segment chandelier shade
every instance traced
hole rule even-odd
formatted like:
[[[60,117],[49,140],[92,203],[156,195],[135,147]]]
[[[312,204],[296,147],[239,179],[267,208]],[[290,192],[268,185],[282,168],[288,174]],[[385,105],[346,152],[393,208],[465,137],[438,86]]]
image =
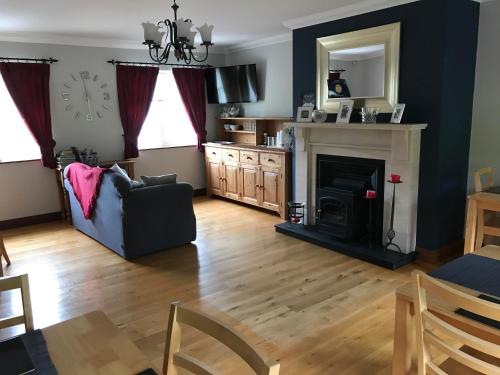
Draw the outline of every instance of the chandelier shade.
[[[182,60],[185,64],[190,64],[194,61],[201,63],[207,60],[209,47],[212,46],[212,34],[214,26],[210,26],[206,23],[192,31],[193,25],[191,19],[177,18],[177,12],[179,8],[175,0],[172,8],[174,12],[174,21],[166,19],[155,24],[151,22],[143,22],[142,26],[144,30],[144,40],[143,44],[148,46],[150,58],[155,62],[159,64],[168,64],[171,50],[178,62]],[[201,45],[205,50],[204,56],[195,55],[195,38],[199,31],[202,42]]]

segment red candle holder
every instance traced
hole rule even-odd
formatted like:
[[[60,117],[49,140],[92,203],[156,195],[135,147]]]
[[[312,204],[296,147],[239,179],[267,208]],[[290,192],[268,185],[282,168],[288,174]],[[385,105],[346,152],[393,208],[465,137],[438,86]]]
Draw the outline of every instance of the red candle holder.
[[[396,174],[391,174],[390,177],[390,182],[393,183],[401,183],[401,176]]]
[[[366,193],[365,198],[368,199],[376,199],[377,197],[377,192],[373,190],[367,190]]]

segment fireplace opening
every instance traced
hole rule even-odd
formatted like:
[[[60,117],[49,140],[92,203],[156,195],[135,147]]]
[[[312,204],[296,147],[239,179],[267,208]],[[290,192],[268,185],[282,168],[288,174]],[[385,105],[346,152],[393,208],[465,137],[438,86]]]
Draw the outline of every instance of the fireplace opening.
[[[383,208],[385,161],[376,159],[370,159],[325,155],[317,155],[316,213],[316,225],[321,232],[327,233],[339,239],[351,242],[370,242],[377,245],[382,244],[383,220]],[[373,203],[370,223],[369,202],[364,198],[367,190],[376,190],[378,198]]]

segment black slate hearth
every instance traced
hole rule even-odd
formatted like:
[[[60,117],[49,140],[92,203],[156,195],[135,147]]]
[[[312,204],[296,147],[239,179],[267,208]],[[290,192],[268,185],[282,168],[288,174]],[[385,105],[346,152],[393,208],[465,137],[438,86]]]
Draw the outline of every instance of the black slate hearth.
[[[366,245],[358,243],[350,243],[339,240],[319,231],[317,227],[312,226],[295,225],[287,222],[275,226],[277,232],[287,235],[342,253],[389,269],[394,270],[415,261],[415,253],[409,254],[400,254],[397,252],[389,251],[385,252],[382,246],[370,248]]]

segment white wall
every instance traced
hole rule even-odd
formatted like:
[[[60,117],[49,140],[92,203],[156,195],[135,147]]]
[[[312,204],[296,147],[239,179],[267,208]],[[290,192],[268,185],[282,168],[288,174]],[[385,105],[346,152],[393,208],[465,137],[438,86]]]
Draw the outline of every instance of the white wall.
[[[51,66],[51,75],[50,86],[53,135],[56,142],[56,151],[72,146],[83,148],[90,146],[99,153],[100,160],[122,159],[122,131],[118,108],[116,89],[115,68],[105,61],[112,59],[139,61],[149,61],[145,51],[133,50],[52,45],[0,42],[1,56],[24,57],[53,57],[61,60]],[[59,204],[56,185],[53,171],[43,167],[36,161],[0,164],[0,221],[17,218],[59,211]],[[111,98],[109,111],[102,111],[105,118],[89,123],[83,119],[75,120],[72,113],[64,110],[65,104],[61,97],[64,82],[68,82],[70,73],[77,73],[83,69],[99,75],[101,81],[108,83]],[[175,172],[179,174],[179,180],[190,182],[196,189],[205,187],[204,178],[203,155],[193,147],[187,148],[171,148],[143,151],[137,162],[136,175],[144,174],[153,175]],[[215,135],[215,119],[220,107],[211,105],[207,109],[207,130],[211,140]],[[224,55],[212,55],[209,63],[216,65],[223,65],[225,61]]]
[[[495,171],[495,184],[500,186],[500,75],[500,50],[498,46],[498,38],[500,34],[500,23],[498,19],[500,12],[500,0],[481,3],[480,16],[478,48],[476,70],[475,92],[469,163],[469,192],[474,190],[473,174],[475,170],[487,166],[493,167]]]
[[[226,56],[226,65],[236,65],[257,63],[258,82],[260,101],[256,103],[248,103],[242,104],[243,111],[245,116],[278,116],[289,117],[294,115],[292,94],[293,92],[292,81],[293,77],[292,64],[292,41],[243,50],[231,53]]]

